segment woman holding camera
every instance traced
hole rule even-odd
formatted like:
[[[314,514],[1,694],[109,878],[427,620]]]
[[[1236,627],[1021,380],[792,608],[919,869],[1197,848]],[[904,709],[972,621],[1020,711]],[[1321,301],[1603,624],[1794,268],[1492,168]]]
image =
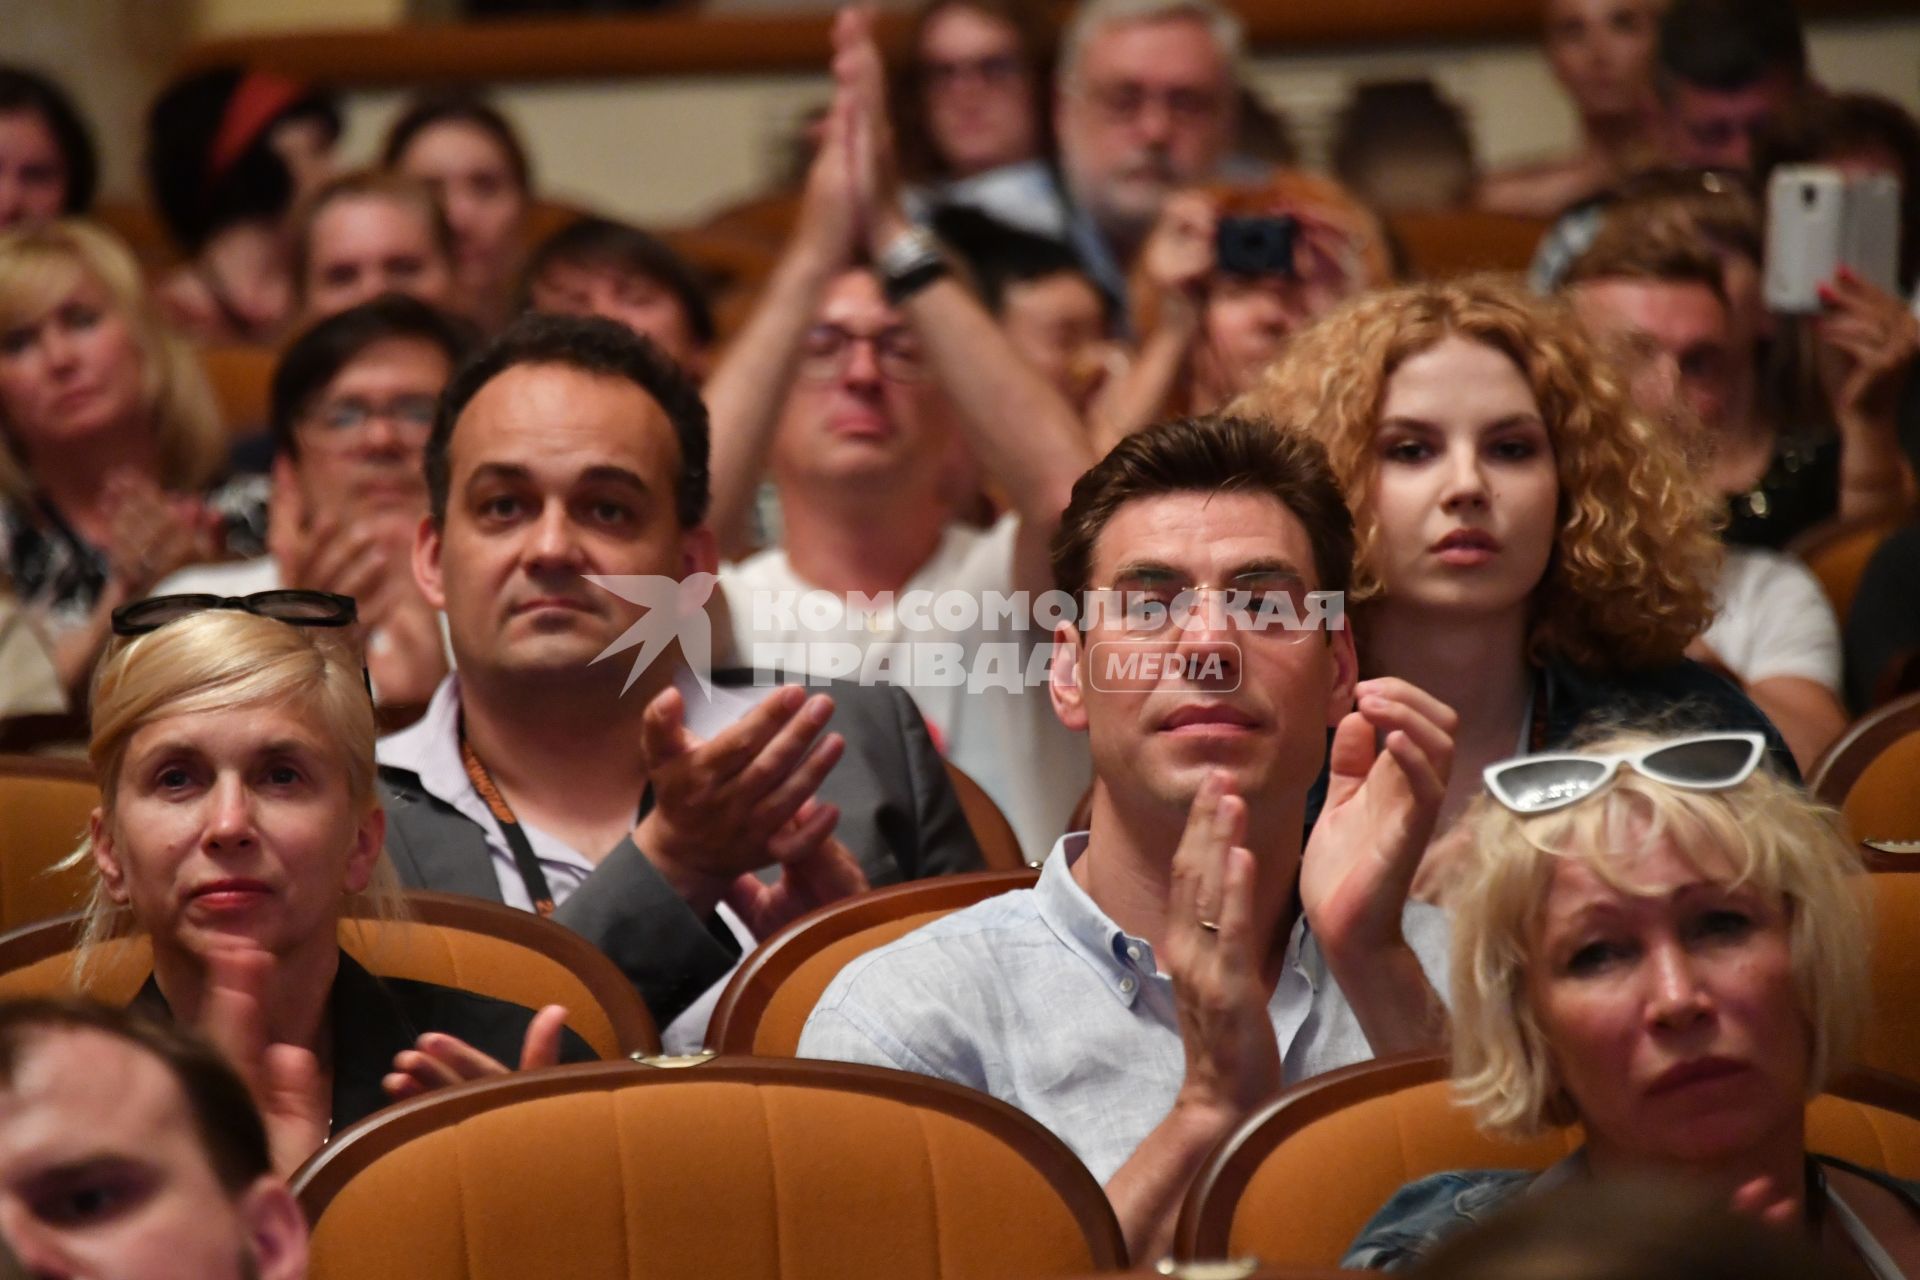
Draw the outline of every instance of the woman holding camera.
[[[1844,1060],[1868,1007],[1867,947],[1858,855],[1833,814],[1763,767],[1764,742],[1754,733],[1715,733],[1676,738],[1617,732],[1574,752],[1507,760],[1485,770],[1487,792],[1469,813],[1453,925],[1453,1071],[1456,1094],[1488,1131],[1519,1136],[1578,1122],[1586,1133],[1583,1149],[1544,1173],[1474,1169],[1435,1175],[1403,1187],[1364,1230],[1342,1265],[1395,1271],[1413,1264],[1455,1231],[1536,1189],[1660,1175],[1695,1184],[1778,1230],[1804,1232],[1836,1274],[1885,1278],[1920,1273],[1920,1185],[1807,1151],[1804,1108]]]
[[[1387,283],[1393,274],[1383,229],[1376,217],[1333,180],[1288,170],[1261,187],[1180,192],[1168,200],[1136,266],[1129,289],[1139,346],[1130,366],[1096,399],[1091,416],[1101,450],[1149,423],[1173,414],[1213,412],[1252,387],[1288,337],[1349,297]]]
[[[93,944],[108,936],[122,908],[152,941],[154,972],[134,1003],[158,1017],[197,1024],[225,1049],[252,1084],[273,1131],[277,1167],[288,1172],[335,1131],[399,1097],[482,1074],[594,1057],[563,1025],[566,1010],[554,1005],[538,1012],[434,984],[375,977],[341,949],[338,932],[352,900],[366,894],[383,915],[399,913],[397,888],[383,857],[384,815],[374,794],[374,716],[361,661],[345,636],[356,618],[350,598],[287,589],[229,601],[199,596],[156,597],[124,608],[114,618],[116,638],[94,681],[90,754],[103,794],[82,853],[98,873],[77,968],[84,983]]]

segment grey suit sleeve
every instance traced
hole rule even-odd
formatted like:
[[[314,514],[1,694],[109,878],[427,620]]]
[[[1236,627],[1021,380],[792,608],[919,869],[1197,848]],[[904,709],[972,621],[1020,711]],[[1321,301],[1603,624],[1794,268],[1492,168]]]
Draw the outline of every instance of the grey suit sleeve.
[[[557,907],[553,919],[582,935],[613,960],[635,985],[659,1026],[665,1027],[702,993],[726,975],[739,957],[678,895],[629,837],[616,846],[581,886]]]
[[[666,1026],[698,996],[727,973],[738,958],[731,937],[716,920],[711,928],[683,901],[628,836],[556,910],[554,919],[583,936],[609,956],[634,984],[660,1026]],[[396,774],[382,779],[382,795],[388,811],[386,851],[403,885],[502,900],[484,832],[467,818],[399,782],[405,775]]]
[[[985,863],[941,758],[933,744],[918,708],[903,690],[888,689],[903,748],[904,765],[914,800],[920,836],[917,865],[905,869],[908,879],[983,870]]]
[[[826,686],[835,703],[828,728],[844,737],[847,750],[817,791],[817,799],[837,806],[841,815],[835,832],[861,864],[873,886],[883,886],[951,871],[979,869],[983,861],[919,712],[908,695],[897,687],[836,682]]]

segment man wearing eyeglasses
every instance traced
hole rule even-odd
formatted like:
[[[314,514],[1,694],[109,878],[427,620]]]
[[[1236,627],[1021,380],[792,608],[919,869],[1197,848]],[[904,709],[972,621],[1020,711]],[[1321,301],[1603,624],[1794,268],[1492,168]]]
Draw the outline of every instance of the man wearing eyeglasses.
[[[1212,0],[1086,0],[1069,23],[1063,40],[1055,113],[1062,177],[1069,203],[1068,238],[1092,274],[1113,297],[1125,298],[1125,271],[1157,220],[1162,204],[1174,191],[1214,179],[1231,148],[1236,120],[1236,72],[1244,35],[1238,19]]]
[[[152,595],[199,594],[233,597],[294,586],[354,597],[368,634],[367,664],[381,703],[424,704],[447,671],[446,655],[436,613],[421,595],[411,572],[411,542],[428,505],[421,463],[438,396],[471,340],[463,325],[416,298],[391,294],[336,314],[306,330],[285,352],[274,372],[270,412],[276,454],[267,556],[241,562],[190,567],[160,583]]]
[[[1044,654],[1031,684],[1032,656],[1048,637],[1023,604],[989,618],[987,596],[1036,598],[1047,590],[1046,546],[1076,478],[1092,460],[1084,431],[1066,400],[1012,349],[991,316],[954,277],[941,250],[902,213],[884,102],[882,65],[863,14],[847,12],[836,27],[838,90],[805,196],[800,223],[755,315],[705,389],[713,420],[713,527],[723,549],[738,550],[761,475],[770,473],[779,502],[779,542],[721,572],[740,665],[907,687],[953,763],[977,780],[1007,815],[1030,858],[1039,856],[1063,828],[1089,777],[1084,747],[1052,720],[1044,694]],[[1007,510],[985,530],[967,523],[986,488]]]

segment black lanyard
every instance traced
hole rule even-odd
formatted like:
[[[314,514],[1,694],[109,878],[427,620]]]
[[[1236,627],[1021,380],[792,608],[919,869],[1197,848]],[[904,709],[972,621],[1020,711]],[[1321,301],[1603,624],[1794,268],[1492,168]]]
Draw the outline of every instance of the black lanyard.
[[[467,742],[463,727],[458,738],[463,765],[473,786],[496,820],[536,913],[543,917],[551,917],[556,907],[549,883],[529,840],[506,800],[483,763]],[[642,794],[635,825],[645,818],[652,808],[652,791],[650,783]]]
[[[474,788],[496,819],[522,879],[535,912],[544,918],[554,913],[555,905],[548,881],[530,842],[505,798],[493,781],[485,766],[469,745],[462,730],[459,741],[462,762]]]

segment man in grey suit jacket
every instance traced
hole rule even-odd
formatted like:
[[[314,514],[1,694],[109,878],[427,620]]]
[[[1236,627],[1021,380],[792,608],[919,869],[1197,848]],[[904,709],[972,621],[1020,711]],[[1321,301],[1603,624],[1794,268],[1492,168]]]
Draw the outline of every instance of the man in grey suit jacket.
[[[713,539],[701,523],[707,500],[707,422],[697,392],[678,369],[620,324],[593,318],[526,316],[457,374],[444,396],[426,453],[431,510],[415,545],[415,573],[428,600],[445,613],[456,667],[417,726],[380,744],[382,784],[389,813],[388,851],[405,885],[478,895],[547,913],[597,943],[634,981],[663,1027],[726,973],[744,946],[806,910],[871,884],[979,867],[979,854],[918,713],[899,690],[834,686],[830,694],[754,681],[750,673],[706,673],[704,596],[714,565]],[[639,660],[602,661],[634,646]]]

